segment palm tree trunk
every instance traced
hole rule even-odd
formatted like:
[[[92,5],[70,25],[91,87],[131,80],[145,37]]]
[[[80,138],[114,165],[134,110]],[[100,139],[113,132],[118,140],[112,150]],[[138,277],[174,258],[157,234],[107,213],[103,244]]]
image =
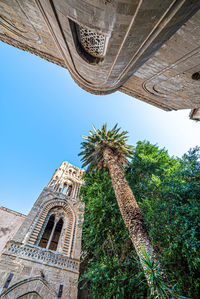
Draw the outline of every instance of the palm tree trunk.
[[[111,177],[112,183],[117,201],[125,224],[128,229],[131,240],[139,256],[143,256],[141,249],[141,247],[145,248],[149,254],[153,248],[152,242],[145,227],[144,223],[144,219],[141,211],[138,205],[126,179],[124,175],[124,172],[120,164],[117,160],[115,156],[110,148],[105,148],[103,155],[108,167]],[[157,262],[158,258],[153,250],[153,256],[155,261]],[[148,278],[144,270],[145,275],[148,282]]]

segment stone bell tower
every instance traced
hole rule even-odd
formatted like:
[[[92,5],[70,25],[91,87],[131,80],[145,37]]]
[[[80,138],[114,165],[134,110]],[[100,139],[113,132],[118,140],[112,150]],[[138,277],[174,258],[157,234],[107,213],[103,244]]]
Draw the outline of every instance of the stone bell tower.
[[[9,298],[14,299],[21,298],[25,299],[38,298],[68,298],[73,299],[77,298],[77,282],[79,274],[79,266],[81,246],[81,228],[83,220],[84,205],[79,196],[80,188],[83,183],[82,176],[84,171],[66,162],[63,162],[55,172],[47,187],[45,187],[28,215],[12,239],[7,242],[0,259],[0,298]]]

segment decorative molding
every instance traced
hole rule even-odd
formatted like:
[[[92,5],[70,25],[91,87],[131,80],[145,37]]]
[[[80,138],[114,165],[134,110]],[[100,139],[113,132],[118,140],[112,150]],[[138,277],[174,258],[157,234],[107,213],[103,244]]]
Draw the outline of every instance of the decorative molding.
[[[15,19],[12,15],[12,18],[9,18],[4,15],[0,14],[0,25],[5,29],[9,31],[13,34],[21,38],[26,41],[33,41],[37,43],[42,43],[42,39],[40,35],[33,24],[32,23],[28,15],[25,10],[25,9],[20,2],[21,1],[16,0],[12,0],[13,4],[13,8],[16,6],[21,13],[21,16],[25,16],[24,17],[27,23],[31,26],[32,30],[32,32],[30,32],[26,29],[24,28],[27,28],[26,24],[23,22],[22,17],[20,18],[21,23],[20,25],[13,21]],[[15,13],[16,16],[17,14],[17,9],[13,9],[11,15],[12,14]]]
[[[12,241],[9,241],[6,249],[4,253],[4,255],[8,255],[15,256],[22,259],[31,261],[44,264],[65,270],[73,272],[78,273],[79,267],[79,261],[70,258],[63,254],[44,249],[36,246],[32,246],[29,244],[23,244]]]
[[[51,299],[56,298],[58,298],[57,294],[50,284],[43,278],[40,276],[34,276],[36,277],[32,277],[21,280],[11,286],[7,289],[3,291],[0,295],[1,296],[0,298],[8,298],[7,296],[8,294],[9,298],[14,298],[17,291],[18,297],[18,298],[26,294],[27,294],[27,290],[29,290],[28,293],[29,295],[31,291],[34,292],[43,298],[42,295],[43,292],[45,292],[45,294],[51,295]],[[37,284],[34,283],[37,282]]]
[[[161,102],[157,102],[157,101],[152,99],[152,98],[147,97],[142,94],[141,94],[137,91],[127,88],[129,87],[124,86],[120,88],[119,91],[128,95],[132,97],[143,101],[154,106],[164,110],[166,111],[170,111],[172,110],[171,107],[167,106],[166,104]]]
[[[1,40],[21,49],[26,50],[52,62],[67,68],[75,82],[86,91],[96,94],[108,94],[120,89],[134,73],[141,69],[163,44],[167,44],[169,40],[179,28],[191,18],[200,9],[200,2],[187,0],[169,0],[163,1],[162,5],[158,6],[157,1],[149,0],[126,1],[126,4],[116,0],[98,0],[94,6],[91,1],[71,0],[23,0],[3,0],[0,4]],[[176,97],[169,102],[165,97],[165,88],[157,82],[149,87],[150,82],[146,82],[143,86],[149,94],[141,95],[142,91],[132,92],[139,98],[158,107],[162,105],[164,110],[178,109],[192,105],[188,95],[190,91],[187,82],[183,81],[184,89],[183,96],[184,104]],[[77,44],[74,40],[74,36],[71,29],[70,21],[79,27],[77,36],[78,44],[82,46],[81,51],[77,51]],[[199,35],[194,21],[192,25],[190,30],[192,34],[191,41]],[[150,93],[156,96],[150,100],[146,99]],[[166,89],[166,93],[173,93],[173,90]],[[165,104],[158,104],[157,99]],[[176,50],[176,44],[171,48]],[[179,32],[176,35],[179,41]],[[193,98],[193,103],[198,104]],[[141,77],[146,79],[148,75]]]
[[[68,220],[67,223],[66,232],[64,237],[64,241],[62,249],[61,249],[63,253],[71,257],[73,250],[74,241],[76,230],[77,216],[74,210],[66,200],[53,198],[55,199],[51,199],[48,201],[43,203],[40,207],[41,211],[39,215],[37,215],[37,220],[34,220],[34,224],[35,223],[33,228],[31,227],[28,232],[29,236],[28,243],[32,245],[36,244],[37,239],[38,235],[41,231],[46,219],[48,213],[52,208],[59,207],[63,207],[64,210],[67,215]]]
[[[60,59],[45,52],[41,51],[37,49],[12,38],[9,36],[5,34],[0,33],[0,41],[4,42],[21,50],[26,51],[50,62],[60,66],[64,68],[66,68],[66,65],[62,58]]]
[[[143,35],[146,36],[145,37],[138,46],[132,57],[127,62],[125,67],[118,67],[119,70],[117,74],[113,77],[112,82],[108,83],[109,78],[111,77],[115,66],[117,66],[117,61],[126,45],[130,32],[134,28],[136,17],[138,17],[140,10],[145,8],[145,4],[147,0],[140,0],[136,8],[129,26],[128,27],[123,40],[114,59],[110,62],[106,77],[106,79],[102,82],[96,83],[92,82],[80,75],[79,70],[75,63],[74,56],[63,33],[62,27],[53,1],[49,1],[49,8],[51,7],[55,22],[54,26],[52,25],[51,21],[46,14],[41,0],[35,0],[44,18],[44,20],[64,60],[69,71],[76,83],[84,89],[92,93],[101,94],[105,94],[116,91],[139,67],[166,41],[179,29],[182,24],[181,22],[185,22],[188,18],[196,12],[199,7],[196,3],[192,6],[190,11],[187,10],[189,0],[174,0],[168,1],[168,6],[162,14],[161,10],[156,23],[152,29],[147,28]],[[184,10],[184,14],[179,18],[179,22],[174,27],[174,19],[179,12]],[[56,28],[61,32],[56,36],[54,27],[57,22]],[[66,45],[67,53],[63,49],[61,41]],[[165,34],[160,38],[164,30]],[[112,37],[110,41],[112,44]],[[70,59],[71,63],[68,63]],[[107,54],[109,55],[109,50]],[[103,68],[103,63],[101,67]]]
[[[180,65],[185,63],[193,57],[200,54],[200,47],[196,47],[196,48],[185,55],[170,65],[164,68],[159,72],[146,80],[144,82],[142,86],[144,90],[148,93],[157,97],[161,96],[166,98],[171,95],[174,97],[177,93],[170,93],[172,92],[167,93],[167,91],[163,93],[159,91],[156,85],[156,81],[157,83],[158,81],[161,86],[162,82],[166,82],[174,78],[175,77],[175,72],[171,72],[171,70],[181,66]],[[173,74],[173,77],[169,77],[169,75],[167,75],[165,80],[160,79],[166,75],[164,74],[170,72]],[[195,81],[190,80],[190,85],[196,85]],[[189,71],[185,68],[183,72]],[[176,76],[182,75],[179,72]],[[191,63],[189,69],[191,69]]]
[[[25,218],[28,216],[19,212],[17,212],[8,208],[6,208],[2,206],[0,206],[0,210],[2,210],[12,214],[19,217]]]

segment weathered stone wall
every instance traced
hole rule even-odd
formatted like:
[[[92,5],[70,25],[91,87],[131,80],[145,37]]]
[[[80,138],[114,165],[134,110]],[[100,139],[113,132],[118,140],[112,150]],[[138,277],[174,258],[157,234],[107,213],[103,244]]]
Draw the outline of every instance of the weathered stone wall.
[[[0,256],[7,242],[12,239],[24,221],[26,217],[26,216],[22,214],[3,207],[0,207]]]
[[[23,0],[2,0],[0,3],[0,38],[1,40],[21,49],[25,50],[38,55],[43,58],[59,64],[63,66],[65,65],[62,58],[53,41],[51,35],[46,26],[44,21],[39,12],[36,3],[36,1],[32,0],[25,1]]]
[[[1,256],[0,263],[0,274],[1,278],[0,283],[0,290],[3,291],[3,287],[10,273],[13,273],[14,275],[9,285],[9,289],[4,291],[4,295],[2,298],[16,299],[18,296],[23,295],[27,292],[37,291],[43,299],[47,299],[58,298],[57,296],[59,291],[60,285],[63,285],[63,293],[62,298],[71,299],[77,298],[77,281],[79,275],[77,269],[76,271],[64,270],[55,265],[51,266],[42,262],[42,259],[39,263],[33,259],[33,261],[27,260],[25,258],[19,258],[16,253],[16,257],[11,255],[7,252]],[[49,286],[43,290],[37,287],[38,281],[42,281]],[[33,280],[33,283],[29,284],[29,280]],[[41,272],[44,274],[44,278],[42,277]]]
[[[135,72],[133,76],[129,78],[122,88],[124,92],[129,94],[165,110],[176,110],[181,109],[196,108],[200,107],[200,78],[195,80],[193,74],[198,73],[200,70],[199,66],[200,56],[200,10],[170,38],[154,55]]]
[[[40,298],[49,299],[58,298],[59,290],[62,290],[62,298],[71,299],[77,298],[77,282],[79,274],[79,270],[81,246],[81,238],[84,208],[84,204],[79,197],[80,186],[84,183],[81,177],[84,171],[72,165],[65,161],[61,165],[55,172],[47,187],[41,193],[30,212],[27,216],[21,215],[13,211],[9,212],[2,208],[2,216],[1,218],[4,228],[9,227],[10,234],[6,238],[7,244],[2,253],[0,259],[0,297],[14,299],[23,297],[26,298]],[[44,245],[39,244],[44,232],[49,223],[50,215],[53,215],[53,225],[48,240]],[[57,234],[56,247],[49,247],[53,239],[57,225],[62,219],[62,226]],[[19,221],[15,218],[23,217],[23,224],[19,227]],[[4,218],[7,214],[12,216],[7,217],[12,224],[8,226],[8,221]],[[12,232],[10,231],[14,222],[19,229],[16,228]],[[13,277],[8,282],[10,275]]]
[[[0,39],[15,46],[28,51],[67,68],[76,83],[84,89],[94,94],[107,94],[119,90],[166,110],[190,108],[198,108],[200,104],[199,88],[190,79],[191,71],[199,71],[197,63],[199,52],[199,15],[200,1],[183,0],[179,1],[169,0],[162,1],[158,0],[128,0],[124,1],[108,0],[58,0],[54,1],[44,0],[1,0],[0,5]],[[162,49],[157,52],[162,45]]]

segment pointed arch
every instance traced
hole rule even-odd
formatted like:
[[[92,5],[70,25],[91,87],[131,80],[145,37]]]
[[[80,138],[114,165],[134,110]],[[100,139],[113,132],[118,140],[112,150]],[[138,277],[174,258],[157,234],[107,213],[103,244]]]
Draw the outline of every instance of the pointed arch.
[[[66,200],[58,198],[53,198],[43,203],[40,208],[41,211],[34,226],[31,231],[29,239],[27,243],[33,245],[35,245],[37,241],[39,233],[42,231],[42,227],[45,226],[45,219],[47,222],[47,217],[48,213],[52,208],[61,207],[62,207],[65,213],[67,218],[67,222],[65,227],[64,230],[65,230],[63,243],[62,248],[62,253],[63,253],[71,257],[73,253],[74,237],[75,239],[76,231],[77,216],[74,209]]]
[[[16,283],[10,287],[6,290],[0,295],[2,299],[16,298],[18,299],[21,298],[26,298],[25,296],[32,293],[32,294],[36,294],[39,298],[46,298],[47,294],[49,299],[59,298],[53,288],[49,285],[47,281],[41,278],[43,277],[39,276],[36,276],[38,277],[34,277],[22,280]],[[17,297],[16,296],[17,293]]]

